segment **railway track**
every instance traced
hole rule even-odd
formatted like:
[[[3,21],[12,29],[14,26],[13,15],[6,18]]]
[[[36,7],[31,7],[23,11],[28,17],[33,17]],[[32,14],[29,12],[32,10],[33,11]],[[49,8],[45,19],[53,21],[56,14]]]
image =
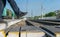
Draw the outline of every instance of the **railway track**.
[[[0,33],[0,37],[27,37],[31,35],[32,33],[32,36],[30,37],[37,37],[35,36],[39,37],[38,36],[40,37],[45,36],[45,33],[40,30],[32,25],[31,23],[27,22],[25,23],[27,24],[23,24],[23,21],[22,23],[20,22],[21,23],[16,23],[16,24],[11,26],[8,28],[4,30],[1,30]],[[4,34],[3,35],[3,33],[4,33]]]
[[[47,21],[56,22],[60,22],[60,19],[36,19],[42,21]]]
[[[44,25],[48,25],[55,26],[59,26],[60,25],[60,21],[59,23],[60,19],[59,21],[57,20],[49,20],[45,19],[47,20],[43,19],[44,20],[41,19],[39,20],[29,20],[31,21],[43,24]]]
[[[51,21],[49,23],[48,22],[45,22],[45,20],[39,21],[38,20],[27,20],[25,21],[25,24],[21,24],[21,23],[16,23],[16,25],[13,25],[6,29],[8,29],[2,30],[2,33],[0,35],[3,35],[4,37],[11,37],[12,36],[12,37],[27,37],[32,34],[32,36],[31,37],[35,36],[34,37],[37,36],[38,37],[38,36],[41,36],[42,37],[44,35],[44,37],[58,37],[56,36],[56,30],[57,32],[60,32],[59,30],[59,28],[56,27],[57,25],[60,25],[58,23],[56,24],[56,23],[51,23]],[[56,26],[53,26],[53,25],[56,25]],[[43,33],[42,36],[41,33]],[[39,34],[38,36],[36,35]],[[23,25],[21,26],[21,25]],[[3,33],[5,33],[3,34]],[[56,21],[55,21],[56,22]],[[51,26],[50,26],[51,25]],[[1,31],[0,31],[1,32]],[[28,35],[27,35],[28,34]]]
[[[55,37],[56,36],[55,33],[54,33],[51,31],[40,25],[41,26],[37,26],[33,23],[29,21],[25,21],[30,24],[27,24],[35,27],[38,28],[38,29],[43,31],[44,32],[48,35],[50,35],[47,37],[51,36],[49,37]]]
[[[47,33],[48,35],[50,34],[52,34],[50,35],[50,36],[53,37],[51,36],[52,35],[53,35],[55,37],[60,37],[59,34],[60,36],[60,29],[59,31],[60,25],[60,20],[53,20],[45,19],[47,20],[43,19],[41,20],[26,20],[29,22],[33,24],[34,24],[35,27],[37,27],[41,28],[43,32]],[[38,26],[31,22],[33,22],[38,23],[42,25],[38,25]],[[59,32],[59,33],[58,34],[58,32]]]

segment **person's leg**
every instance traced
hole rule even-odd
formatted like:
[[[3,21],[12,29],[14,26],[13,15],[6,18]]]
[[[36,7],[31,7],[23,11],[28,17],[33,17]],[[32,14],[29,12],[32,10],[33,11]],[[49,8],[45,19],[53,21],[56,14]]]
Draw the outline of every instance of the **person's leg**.
[[[27,12],[23,13],[25,12],[21,12],[16,3],[14,0],[8,0],[8,1],[10,4],[12,8],[17,16],[23,16],[27,14]]]
[[[3,21],[2,16],[3,11],[5,6],[4,5],[2,1],[3,0],[0,0],[0,23],[3,22],[6,22],[4,21]]]
[[[5,7],[6,4],[6,0],[2,0],[2,1]]]
[[[0,20],[2,17],[2,15],[4,8],[3,2],[0,0]]]

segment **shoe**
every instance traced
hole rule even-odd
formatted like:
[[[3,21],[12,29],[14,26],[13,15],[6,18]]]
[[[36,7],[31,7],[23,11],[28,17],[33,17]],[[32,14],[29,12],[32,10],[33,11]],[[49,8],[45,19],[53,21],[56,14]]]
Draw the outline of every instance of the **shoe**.
[[[17,16],[17,18],[24,16],[28,13],[26,12],[20,12]]]
[[[28,13],[26,12],[20,12],[22,13],[18,15],[21,17],[24,16]]]

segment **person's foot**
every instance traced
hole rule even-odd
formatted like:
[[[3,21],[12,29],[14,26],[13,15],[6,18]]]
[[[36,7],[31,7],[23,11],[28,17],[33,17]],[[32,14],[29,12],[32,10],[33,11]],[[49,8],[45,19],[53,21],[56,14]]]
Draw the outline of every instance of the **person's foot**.
[[[22,13],[18,15],[23,16],[24,16],[28,13],[26,12],[20,12]]]
[[[28,13],[26,12],[20,12],[17,16],[18,18],[26,15]]]

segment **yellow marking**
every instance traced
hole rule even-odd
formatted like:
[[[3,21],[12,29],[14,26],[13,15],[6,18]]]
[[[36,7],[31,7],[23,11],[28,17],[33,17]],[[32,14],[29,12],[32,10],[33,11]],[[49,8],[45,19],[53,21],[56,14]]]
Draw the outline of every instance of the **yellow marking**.
[[[19,32],[9,32],[10,35],[10,33],[15,34],[19,34]]]
[[[1,31],[4,36],[5,37],[6,37],[5,31],[3,30],[0,31],[0,33]]]
[[[1,33],[5,36],[3,37],[7,37],[6,36],[5,32]]]
[[[55,34],[60,34],[60,32],[56,32]]]
[[[60,32],[56,32],[55,35],[56,33],[56,37],[60,37]]]
[[[0,30],[0,32],[5,30],[2,30],[4,29]]]

